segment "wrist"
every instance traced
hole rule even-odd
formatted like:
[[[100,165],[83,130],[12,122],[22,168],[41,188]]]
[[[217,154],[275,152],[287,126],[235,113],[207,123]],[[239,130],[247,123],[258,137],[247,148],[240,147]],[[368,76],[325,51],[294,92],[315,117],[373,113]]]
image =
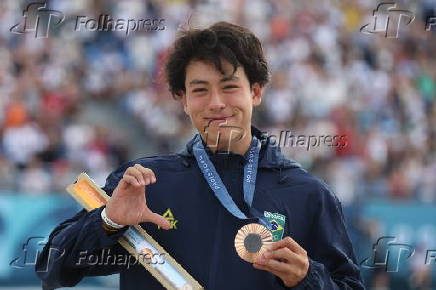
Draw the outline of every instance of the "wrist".
[[[304,278],[301,280],[295,285],[294,285],[292,289],[299,289],[297,290],[304,289],[314,289],[317,287],[313,288],[313,285],[311,285],[313,278],[314,280],[313,265],[313,259],[312,261],[309,257],[309,266],[306,274]]]
[[[125,227],[125,225],[121,225],[117,223],[116,223],[109,218],[106,213],[106,208],[104,208],[101,213],[102,225],[105,230],[109,232],[115,232]]]

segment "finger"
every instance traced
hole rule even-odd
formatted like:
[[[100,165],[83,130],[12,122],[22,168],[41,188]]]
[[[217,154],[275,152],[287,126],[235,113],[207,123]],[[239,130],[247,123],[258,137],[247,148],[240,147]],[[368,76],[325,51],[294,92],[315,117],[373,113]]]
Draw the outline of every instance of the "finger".
[[[286,273],[281,272],[277,271],[276,270],[264,265],[260,264],[258,264],[254,263],[253,266],[255,269],[267,271],[278,277],[283,280],[285,277],[286,279]]]
[[[141,185],[136,178],[130,175],[124,175],[122,179],[122,181],[124,181],[126,183],[136,187]]]
[[[289,265],[285,263],[278,261],[274,259],[264,259],[266,260],[261,260],[261,263],[256,263],[259,264],[260,264],[274,271],[281,272],[288,272],[290,269]]]
[[[255,268],[261,270],[267,271],[281,278],[284,274],[284,273],[276,271],[276,270],[270,268],[270,267],[260,264],[254,263],[253,266]]]
[[[140,183],[141,185],[141,180],[137,178],[136,178],[134,168],[130,167],[124,172],[123,178],[127,177],[128,176],[132,177],[136,179],[139,185]]]
[[[296,253],[291,251],[289,248],[285,247],[276,250],[270,251],[264,253],[265,258],[270,259],[275,259],[280,261],[285,260],[287,263],[298,264],[302,263],[302,259]]]
[[[144,180],[144,185],[148,185],[150,182],[149,178],[147,177],[149,176],[144,176],[142,173],[142,177]]]
[[[152,183],[156,182],[156,178],[155,174],[151,169],[147,168],[148,172],[148,175],[150,179],[151,184]]]
[[[145,180],[141,172],[137,168],[133,167],[130,167],[126,170],[126,174],[130,175],[135,177],[141,185],[145,185]]]
[[[142,172],[143,171],[137,168],[134,168],[138,171],[136,171],[138,174],[141,179],[142,177],[143,182],[144,180],[144,185],[147,185],[147,180],[146,175]],[[139,168],[141,168],[140,166]]]
[[[291,268],[285,271],[279,271],[272,267],[260,264],[255,264],[257,263],[253,264],[253,267],[260,270],[264,270],[269,272],[275,275],[284,281],[298,279],[298,276],[296,275],[296,271],[298,271]]]
[[[265,266],[261,264],[255,263],[253,263],[253,267],[257,269],[263,270],[267,270],[267,271],[269,270],[268,267]]]
[[[286,247],[290,249],[292,251],[298,254],[307,254],[307,252],[296,242],[290,237],[288,236],[283,239],[279,241],[271,243],[269,248],[271,251],[275,250],[279,248]]]
[[[145,168],[142,166],[138,164],[135,164],[135,168],[139,170],[143,176],[145,181],[145,185],[147,185],[156,182],[156,178],[154,172],[149,168]]]
[[[156,213],[154,213],[150,211],[150,212],[146,214],[146,215],[143,219],[143,221],[153,223],[167,230],[170,229],[170,224],[168,220],[167,220],[162,216]]]
[[[265,259],[261,260],[262,264],[276,271],[284,271],[291,274],[295,276],[300,272],[307,267],[305,261],[305,257],[297,254],[293,252],[288,248],[281,248],[272,252],[268,252],[264,253]]]
[[[140,164],[136,164],[135,163],[134,168],[139,171],[144,181],[144,184],[147,185],[148,183],[147,176],[148,176],[147,172],[148,173],[147,169],[140,165]]]
[[[154,173],[151,169],[147,168],[147,177],[149,180],[150,185],[151,183],[155,183],[156,182],[156,178]]]
[[[272,251],[268,251],[264,253],[260,262],[265,264],[265,260],[271,259],[280,262],[284,263],[288,265],[293,269],[297,270],[301,268],[306,268],[307,255],[299,254],[292,252],[289,248],[285,247],[282,248]]]

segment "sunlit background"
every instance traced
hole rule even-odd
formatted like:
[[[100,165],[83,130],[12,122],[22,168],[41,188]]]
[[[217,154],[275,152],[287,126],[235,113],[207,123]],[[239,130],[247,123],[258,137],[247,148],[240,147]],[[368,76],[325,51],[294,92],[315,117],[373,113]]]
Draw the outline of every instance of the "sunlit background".
[[[50,25],[48,37],[37,37],[36,32],[14,33],[9,29],[23,20],[23,11],[31,1],[1,0],[0,5],[0,240],[0,286],[18,289],[39,289],[40,282],[33,271],[35,255],[54,226],[78,211],[79,207],[64,189],[81,172],[86,172],[102,186],[109,173],[124,162],[138,157],[178,152],[195,133],[180,104],[171,98],[162,75],[164,59],[178,29],[194,26],[204,27],[220,20],[230,21],[248,27],[261,39],[271,68],[272,80],[266,89],[262,105],[256,109],[254,124],[263,131],[278,136],[284,129],[295,135],[346,135],[346,147],[335,147],[324,144],[316,146],[284,146],[281,151],[330,184],[341,201],[358,263],[372,256],[374,243],[383,236],[394,236],[396,243],[407,244],[413,251],[410,257],[399,255],[398,267],[375,266],[367,261],[360,266],[368,289],[436,289],[436,259],[428,261],[429,250],[436,251],[436,159],[435,155],[436,93],[436,25],[426,30],[429,18],[436,17],[436,0],[397,2],[399,9],[408,9],[416,18],[408,25],[401,21],[397,37],[386,37],[384,33],[363,33],[359,28],[374,21],[373,13],[380,1],[320,1],[270,0],[177,1],[101,0],[50,1],[46,8],[63,13],[65,18],[60,25]],[[93,31],[89,29],[75,29],[77,16],[96,19],[105,13],[114,19],[160,19],[160,29],[148,31]],[[86,278],[78,285],[110,290],[117,285],[117,276],[99,278]],[[396,250],[385,245],[384,250]]]

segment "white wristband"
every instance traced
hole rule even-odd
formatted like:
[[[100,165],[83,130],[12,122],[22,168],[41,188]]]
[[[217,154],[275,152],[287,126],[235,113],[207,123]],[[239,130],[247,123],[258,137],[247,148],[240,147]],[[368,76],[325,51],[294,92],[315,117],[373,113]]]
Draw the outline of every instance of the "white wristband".
[[[114,222],[107,217],[106,213],[106,209],[105,207],[101,213],[101,217],[105,224],[111,227],[116,229],[120,229],[124,227],[124,225],[120,225]]]

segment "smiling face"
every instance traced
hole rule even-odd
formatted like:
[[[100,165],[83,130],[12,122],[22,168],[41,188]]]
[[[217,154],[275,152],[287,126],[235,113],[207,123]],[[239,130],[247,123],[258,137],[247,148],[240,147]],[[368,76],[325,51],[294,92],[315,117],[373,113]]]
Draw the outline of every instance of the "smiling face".
[[[196,128],[203,139],[212,151],[219,150],[227,150],[244,155],[250,144],[251,140],[251,123],[253,107],[261,104],[262,88],[258,83],[254,83],[251,87],[246,75],[242,66],[239,66],[232,76],[233,66],[225,60],[222,61],[222,67],[225,74],[223,75],[212,63],[194,60],[187,65],[185,83],[186,92],[181,92],[180,94],[185,113],[189,115],[192,123]]]

